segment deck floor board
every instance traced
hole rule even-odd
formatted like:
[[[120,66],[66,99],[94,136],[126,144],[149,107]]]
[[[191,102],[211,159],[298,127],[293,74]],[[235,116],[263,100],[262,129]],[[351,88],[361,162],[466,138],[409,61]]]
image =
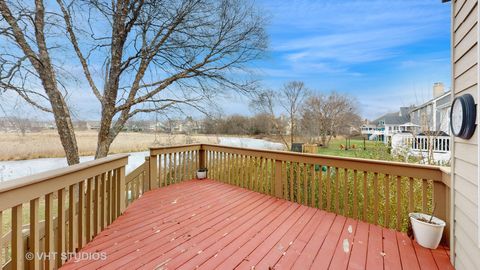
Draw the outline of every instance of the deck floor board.
[[[405,234],[349,218],[226,184],[210,180],[192,180],[161,188],[148,192],[131,204],[122,215],[84,247],[80,252],[91,253],[105,252],[106,260],[69,260],[61,269],[259,269],[453,269],[449,262],[449,250],[443,247],[434,250],[424,249],[408,238]]]

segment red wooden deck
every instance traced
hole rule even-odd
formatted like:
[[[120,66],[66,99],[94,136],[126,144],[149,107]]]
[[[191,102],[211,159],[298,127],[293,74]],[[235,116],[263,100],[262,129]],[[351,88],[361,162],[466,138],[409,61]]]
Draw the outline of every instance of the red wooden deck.
[[[216,269],[402,269],[453,269],[449,261],[448,251],[442,247],[432,250],[422,248],[402,233],[313,208],[286,201],[233,186],[209,180],[193,180],[150,191],[128,207],[124,214],[81,250],[86,253],[106,253],[106,260],[84,260],[67,262],[62,269],[138,269]]]

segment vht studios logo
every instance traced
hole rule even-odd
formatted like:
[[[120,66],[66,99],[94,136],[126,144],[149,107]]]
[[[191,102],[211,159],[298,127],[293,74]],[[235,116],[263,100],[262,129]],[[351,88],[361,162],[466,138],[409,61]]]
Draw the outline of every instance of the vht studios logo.
[[[94,261],[105,260],[107,259],[107,255],[105,252],[95,253],[79,252],[81,253],[71,252],[61,252],[60,255],[61,260],[65,261],[69,260],[80,261]],[[57,258],[58,252],[40,252],[36,253],[28,252],[25,255],[25,259],[28,260],[38,259],[39,260],[49,260]]]

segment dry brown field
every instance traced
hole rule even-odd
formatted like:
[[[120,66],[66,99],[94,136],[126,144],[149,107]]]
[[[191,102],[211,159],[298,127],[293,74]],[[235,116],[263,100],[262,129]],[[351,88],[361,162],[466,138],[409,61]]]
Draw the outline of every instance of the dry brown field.
[[[65,156],[57,131],[53,130],[51,131],[46,131],[27,133],[23,136],[18,133],[14,133],[0,132],[0,161],[13,160],[21,160],[38,158],[61,157]],[[198,143],[218,143],[218,136],[214,135],[191,135],[177,134],[173,135],[169,134],[158,134],[156,137],[154,133],[124,132],[118,135],[111,147],[110,153],[121,153],[128,152],[147,151],[150,146],[159,145],[168,145]],[[95,154],[97,139],[97,131],[77,131],[76,133],[80,156],[91,155]]]

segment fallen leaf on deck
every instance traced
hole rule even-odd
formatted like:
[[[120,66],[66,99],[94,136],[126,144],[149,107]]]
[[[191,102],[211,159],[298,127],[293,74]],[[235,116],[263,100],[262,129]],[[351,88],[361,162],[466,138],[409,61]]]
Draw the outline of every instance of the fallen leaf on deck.
[[[350,250],[349,242],[348,239],[344,239],[343,242],[343,249],[345,253],[348,253]]]

